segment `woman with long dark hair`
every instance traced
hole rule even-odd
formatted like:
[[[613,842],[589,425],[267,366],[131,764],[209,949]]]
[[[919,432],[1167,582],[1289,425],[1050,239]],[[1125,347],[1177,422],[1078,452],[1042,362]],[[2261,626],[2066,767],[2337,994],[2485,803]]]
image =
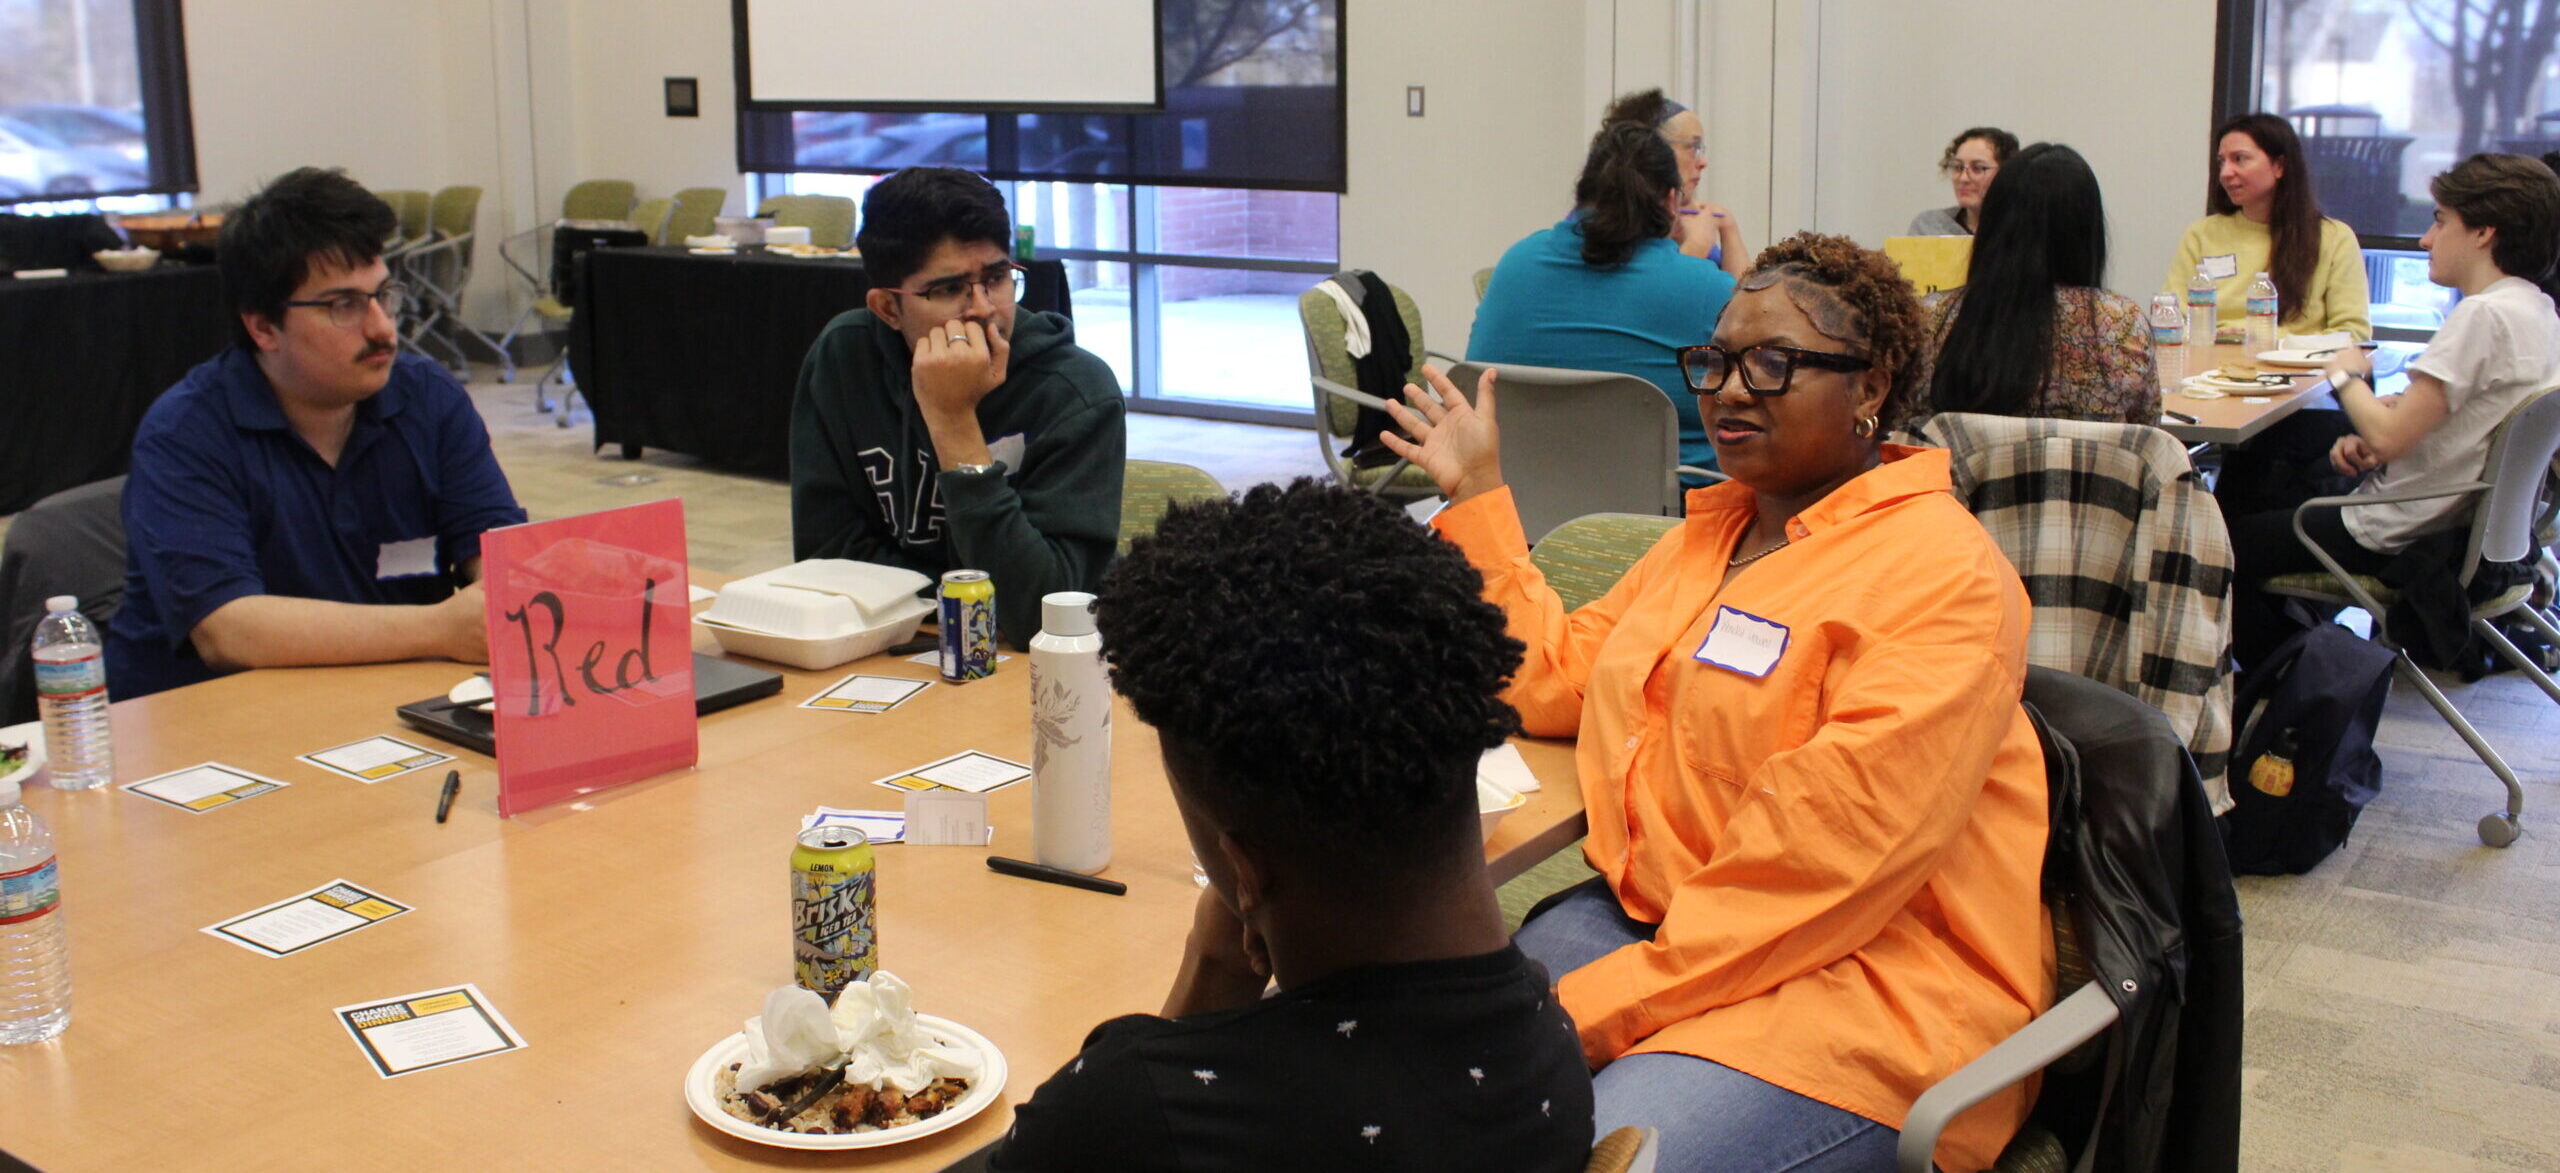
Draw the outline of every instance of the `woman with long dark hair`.
[[[1931,361],[1921,382],[1926,410],[2151,424],[2158,420],[2159,390],[2144,307],[2104,288],[2108,234],[2098,182],[2082,156],[2067,145],[2040,143],[2022,149],[2000,170],[1983,199],[1967,282],[1939,303],[1931,332]]]
[[[2292,127],[2280,117],[2262,112],[2233,117],[2215,128],[2214,178],[2208,190],[2207,216],[2189,226],[2165,277],[2164,288],[2183,295],[2200,267],[2218,286],[2219,335],[2237,341],[2246,313],[2246,291],[2259,272],[2268,274],[2279,295],[2279,330],[2302,335],[2344,331],[2359,339],[2370,338],[2369,290],[2359,243],[2351,227],[2320,212],[2304,152]]]
[[[1565,220],[1517,242],[1500,259],[1477,311],[1467,350],[1469,360],[1622,373],[1649,380],[1666,394],[1678,413],[1682,464],[1712,469],[1716,452],[1704,432],[1696,397],[1686,393],[1675,351],[1709,336],[1735,286],[1735,278],[1705,259],[1684,254],[1673,238],[1683,201],[1681,172],[1672,147],[1650,124],[1625,120],[1606,125],[1594,136],[1575,190],[1575,209]]]

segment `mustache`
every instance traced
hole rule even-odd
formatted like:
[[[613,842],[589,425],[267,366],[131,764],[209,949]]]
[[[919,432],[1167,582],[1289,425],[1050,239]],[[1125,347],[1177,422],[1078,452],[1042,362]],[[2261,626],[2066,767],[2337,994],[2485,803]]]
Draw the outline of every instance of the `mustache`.
[[[391,344],[370,344],[358,357],[357,361],[366,361],[379,356],[395,356],[398,349],[396,342]]]

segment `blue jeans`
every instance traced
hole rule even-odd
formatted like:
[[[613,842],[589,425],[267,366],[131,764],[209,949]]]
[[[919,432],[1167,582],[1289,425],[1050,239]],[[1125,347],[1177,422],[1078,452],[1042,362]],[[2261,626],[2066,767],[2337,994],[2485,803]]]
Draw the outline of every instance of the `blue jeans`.
[[[1626,1125],[1653,1127],[1662,1134],[1658,1170],[1674,1173],[1891,1173],[1898,1134],[1894,1129],[1713,1062],[1680,1054],[1648,1053],[1621,1057],[1594,1075],[1596,1136]],[[1523,925],[1514,938],[1519,948],[1557,978],[1627,944],[1652,940],[1656,927],[1627,917],[1605,885],[1596,882],[1576,890]]]

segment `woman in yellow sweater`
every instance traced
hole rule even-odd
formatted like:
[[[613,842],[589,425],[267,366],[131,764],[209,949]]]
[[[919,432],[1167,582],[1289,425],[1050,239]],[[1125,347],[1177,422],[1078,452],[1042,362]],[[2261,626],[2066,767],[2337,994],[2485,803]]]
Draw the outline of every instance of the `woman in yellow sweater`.
[[[2218,286],[2218,336],[2237,342],[2245,319],[2247,290],[2258,272],[2267,272],[2279,295],[2279,330],[2289,334],[2317,334],[2343,330],[2360,340],[2371,338],[2368,285],[2358,239],[2348,224],[2321,216],[2306,160],[2291,125],[2272,114],[2254,113],[2229,119],[2215,130],[2215,179],[2208,191],[2208,215],[2187,228],[2163,287],[2183,296],[2200,265]]]

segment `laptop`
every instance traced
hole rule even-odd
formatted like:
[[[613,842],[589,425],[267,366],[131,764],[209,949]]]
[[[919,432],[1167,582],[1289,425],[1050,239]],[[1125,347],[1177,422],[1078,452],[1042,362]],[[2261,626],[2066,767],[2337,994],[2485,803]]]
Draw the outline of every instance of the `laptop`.
[[[697,652],[692,654],[697,715],[706,715],[779,693],[784,685],[781,674]],[[497,749],[492,714],[457,704],[440,696],[400,705],[396,711],[404,723],[431,736],[494,757]]]

